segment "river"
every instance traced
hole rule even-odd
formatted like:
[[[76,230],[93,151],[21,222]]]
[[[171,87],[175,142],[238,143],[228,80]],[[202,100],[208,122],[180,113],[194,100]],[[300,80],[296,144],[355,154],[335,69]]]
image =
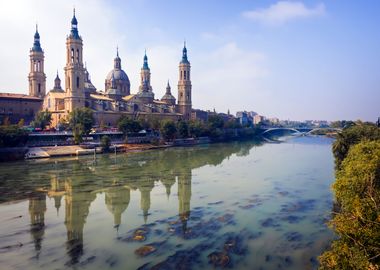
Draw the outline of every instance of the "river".
[[[270,143],[240,142],[122,154],[115,154],[86,157],[23,161],[0,164],[0,269],[205,269],[217,267],[228,267],[234,269],[317,269],[318,263],[317,258],[335,236],[325,224],[330,216],[333,198],[330,187],[334,179],[331,146],[332,140],[324,137],[287,138],[283,143]]]

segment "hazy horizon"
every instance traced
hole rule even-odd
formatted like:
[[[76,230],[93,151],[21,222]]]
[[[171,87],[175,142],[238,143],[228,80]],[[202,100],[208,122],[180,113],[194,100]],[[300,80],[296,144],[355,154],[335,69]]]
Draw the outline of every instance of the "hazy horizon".
[[[178,67],[185,38],[192,67],[193,108],[235,112],[241,110],[255,111],[268,117],[296,120],[354,120],[375,121],[380,114],[378,102],[380,98],[380,2],[374,1],[318,1],[196,1],[186,2],[137,0],[123,1],[88,0],[78,1],[16,0],[0,2],[0,31],[2,35],[0,46],[1,63],[0,92],[28,94],[29,50],[32,46],[36,21],[41,35],[41,45],[45,53],[45,72],[47,76],[47,90],[52,89],[57,69],[64,87],[65,44],[66,37],[69,32],[73,6],[75,6],[79,32],[83,39],[84,47],[84,58],[93,83],[99,91],[104,89],[104,81],[107,74],[113,67],[113,61],[118,46],[123,68],[131,80],[131,92],[136,94],[139,84],[139,73],[146,48],[152,75],[152,86],[156,99],[164,96],[167,80],[170,80],[173,95],[177,96]]]

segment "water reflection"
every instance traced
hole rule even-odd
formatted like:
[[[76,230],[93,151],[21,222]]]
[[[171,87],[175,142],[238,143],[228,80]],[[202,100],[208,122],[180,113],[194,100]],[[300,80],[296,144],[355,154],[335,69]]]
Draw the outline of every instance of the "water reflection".
[[[173,184],[177,183],[178,189],[178,213],[184,234],[187,230],[187,222],[190,216],[192,170],[205,165],[217,165],[233,154],[248,155],[251,148],[259,144],[253,143],[222,145],[215,147],[210,151],[206,146],[165,151],[155,151],[130,155],[108,156],[101,156],[95,161],[90,158],[51,160],[40,160],[24,163],[16,163],[11,165],[23,167],[23,173],[16,169],[7,170],[6,165],[0,167],[2,171],[0,185],[2,193],[0,200],[5,202],[29,198],[30,232],[33,240],[37,259],[42,246],[45,232],[45,213],[47,209],[46,198],[53,199],[57,215],[59,216],[62,200],[65,206],[64,222],[67,232],[66,250],[70,258],[69,264],[77,264],[83,254],[84,229],[91,205],[99,193],[105,193],[105,204],[108,210],[112,214],[114,227],[118,229],[122,222],[121,216],[128,208],[131,196],[131,191],[138,190],[140,194],[140,206],[144,223],[147,223],[151,206],[151,193],[157,182],[161,182],[165,188],[167,197],[171,196]]]
[[[330,207],[328,180],[322,188],[318,181],[328,178],[318,170],[326,169],[324,163],[315,169],[314,161],[325,159],[330,150],[315,147],[308,149],[312,154],[307,154],[304,148],[292,145],[268,145],[251,150],[259,144],[252,142],[185,148],[179,148],[139,153],[99,156],[95,160],[91,157],[0,164],[0,213],[3,217],[0,225],[1,239],[0,251],[21,259],[23,263],[15,264],[16,259],[0,259],[0,264],[16,269],[31,268],[49,269],[49,263],[55,263],[58,269],[69,267],[82,268],[95,267],[92,263],[96,260],[96,268],[102,269],[110,267],[151,269],[164,269],[238,266],[247,269],[251,266],[272,269],[278,266],[296,269],[315,262],[316,251],[328,238],[323,223],[324,211]],[[17,209],[9,204],[21,205],[18,200],[28,200],[28,221],[20,220],[28,225],[25,232],[24,227],[10,228],[18,223],[12,220],[14,213],[5,209]],[[28,241],[21,237],[25,234],[31,235],[31,251],[26,248],[13,248],[18,241],[28,247]],[[310,192],[300,184],[306,181],[311,185]]]

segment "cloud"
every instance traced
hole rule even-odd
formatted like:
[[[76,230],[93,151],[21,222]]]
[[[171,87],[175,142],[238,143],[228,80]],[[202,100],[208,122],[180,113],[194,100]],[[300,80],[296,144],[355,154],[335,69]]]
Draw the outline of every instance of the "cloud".
[[[193,103],[197,108],[206,109],[211,109],[215,106],[215,110],[225,112],[229,109],[233,111],[244,109],[252,109],[254,102],[253,100],[264,94],[260,85],[261,81],[269,75],[269,71],[266,65],[266,58],[264,54],[239,47],[236,42],[230,42],[224,44],[210,53],[205,53],[194,55],[192,59],[193,73],[192,71],[193,94]]]
[[[306,7],[302,2],[284,1],[280,1],[272,5],[267,8],[243,12],[242,16],[250,20],[259,22],[260,23],[268,25],[281,25],[290,21],[300,19],[304,19],[318,17],[322,16],[326,14],[325,6],[322,2],[314,7]]]

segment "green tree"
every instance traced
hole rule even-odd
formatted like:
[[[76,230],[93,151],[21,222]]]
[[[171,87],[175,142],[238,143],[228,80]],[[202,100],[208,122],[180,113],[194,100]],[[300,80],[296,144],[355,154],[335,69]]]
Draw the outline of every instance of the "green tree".
[[[26,142],[28,137],[28,133],[25,129],[21,128],[16,125],[11,125],[3,126],[5,125],[1,126],[0,127],[0,147],[13,147],[25,145]]]
[[[207,129],[204,123],[201,122],[196,120],[197,121],[190,121],[188,125],[189,134],[190,136],[195,138],[203,136],[207,136]]]
[[[93,114],[92,110],[88,108],[78,108],[69,113],[69,127],[72,129],[75,143],[78,144],[82,142],[83,140],[83,135],[88,135],[94,123]]]
[[[69,115],[69,125],[71,129],[78,129],[79,126],[81,130],[81,133],[85,135],[89,134],[90,131],[93,126],[94,122],[93,113],[91,109],[87,108],[75,108]]]
[[[103,136],[102,136],[100,145],[102,149],[103,152],[109,152],[111,144],[111,140],[109,136],[105,135]]]
[[[337,135],[337,139],[333,144],[333,155],[334,153],[336,167],[339,169],[341,163],[346,156],[351,146],[356,144],[363,140],[380,140],[380,128],[373,125],[363,124],[357,124],[345,129]]]
[[[380,269],[380,168],[380,140],[376,141],[364,141],[353,146],[351,146],[336,175],[336,181],[333,186],[335,194],[336,200],[339,206],[339,211],[334,217],[330,223],[331,227],[335,230],[339,237],[339,239],[333,242],[330,250],[326,251],[320,258],[321,265],[320,269]]]
[[[119,130],[126,134],[130,132],[137,132],[141,130],[142,128],[142,127],[138,121],[131,119],[127,116],[123,115],[124,116],[121,116],[117,123],[118,127]]]
[[[210,127],[215,129],[218,128],[220,129],[224,127],[224,121],[223,117],[215,114],[216,115],[210,115],[208,119],[208,124]]]
[[[178,122],[177,123],[177,130],[180,137],[181,138],[188,138],[189,134],[189,127],[187,122],[182,120]]]
[[[165,140],[172,140],[174,139],[177,132],[177,130],[176,126],[174,122],[170,120],[168,120],[163,122],[162,121],[162,125],[160,129],[161,134]]]
[[[51,112],[50,112],[46,109],[47,110],[38,112],[31,124],[32,126],[36,128],[40,128],[43,130],[48,126],[50,125],[52,119],[51,115],[52,116]]]

